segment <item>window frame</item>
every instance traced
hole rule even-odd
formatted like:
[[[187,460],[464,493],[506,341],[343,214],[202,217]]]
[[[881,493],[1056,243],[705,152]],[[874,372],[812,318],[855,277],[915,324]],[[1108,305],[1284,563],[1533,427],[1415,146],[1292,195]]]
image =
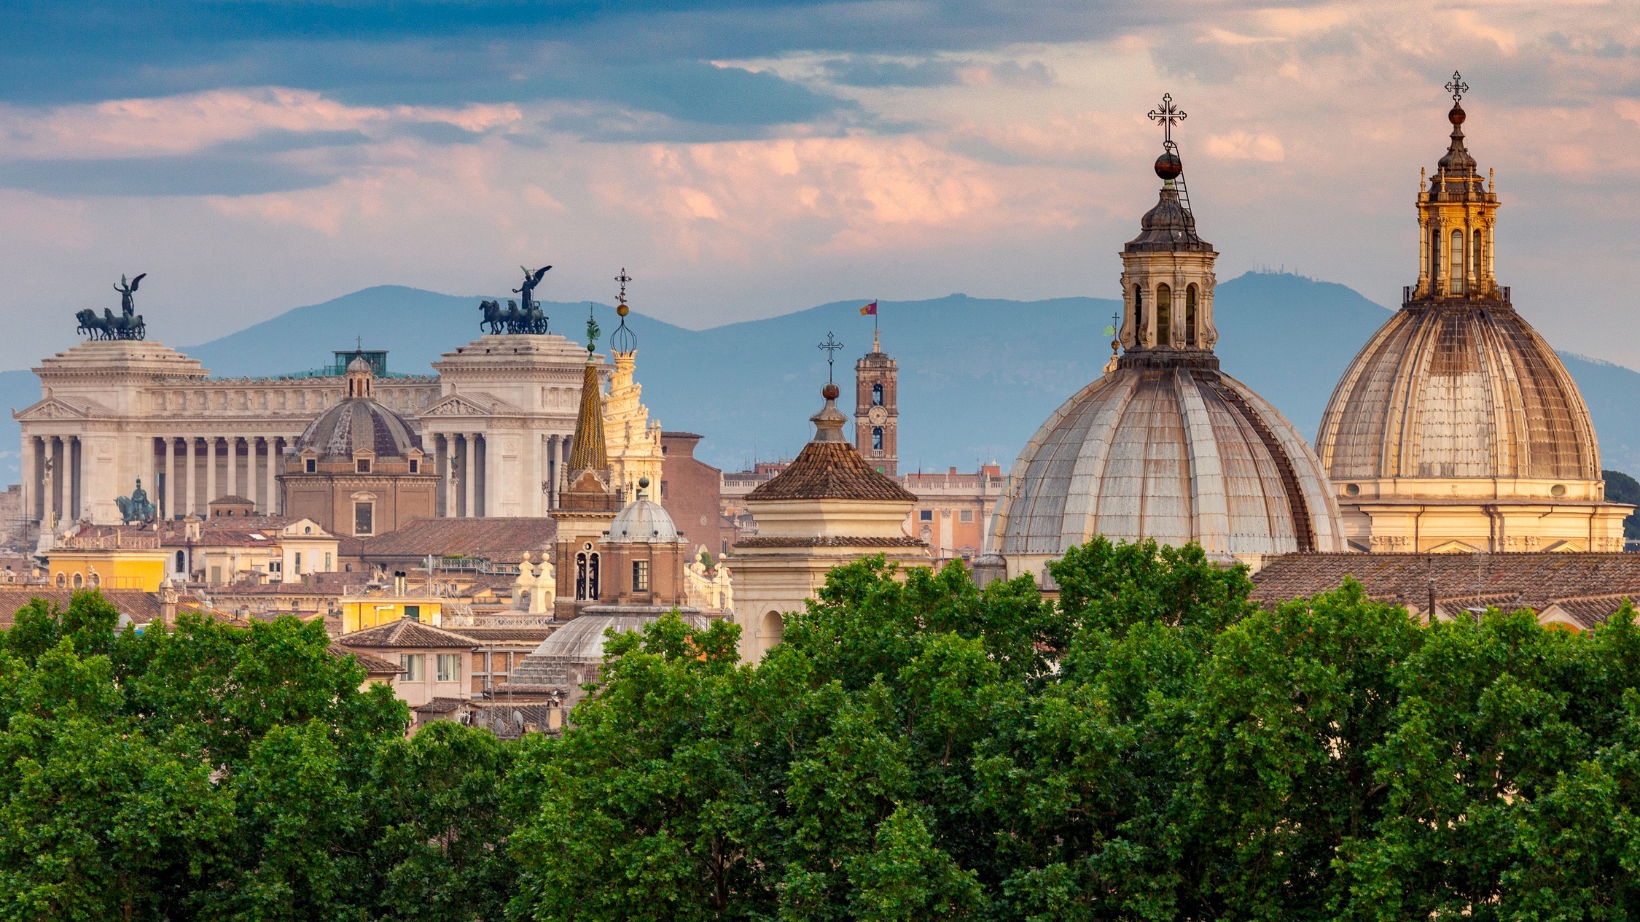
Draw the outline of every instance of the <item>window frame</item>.
[[[462,682],[462,672],[459,654],[442,654],[436,654],[435,670],[435,682]]]
[[[426,682],[425,654],[400,654],[400,665],[404,672],[403,682]]]
[[[650,593],[650,561],[641,559],[632,561],[632,592],[637,593]]]

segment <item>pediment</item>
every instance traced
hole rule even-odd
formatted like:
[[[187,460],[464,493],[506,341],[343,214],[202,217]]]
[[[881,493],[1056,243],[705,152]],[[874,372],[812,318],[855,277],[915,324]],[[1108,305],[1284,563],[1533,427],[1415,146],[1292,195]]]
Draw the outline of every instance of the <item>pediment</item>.
[[[1478,553],[1479,549],[1473,545],[1457,540],[1451,540],[1429,549],[1428,553]]]
[[[92,401],[78,400],[70,400],[58,397],[49,397],[19,411],[13,411],[13,419],[20,421],[37,421],[41,420],[80,419],[103,415],[112,415],[109,409]]]
[[[524,413],[522,409],[508,402],[484,393],[477,394],[451,394],[434,403],[420,413],[420,417],[486,417],[514,415]]]
[[[425,417],[486,417],[492,415],[489,407],[464,395],[454,394],[445,397],[422,410],[418,416]]]

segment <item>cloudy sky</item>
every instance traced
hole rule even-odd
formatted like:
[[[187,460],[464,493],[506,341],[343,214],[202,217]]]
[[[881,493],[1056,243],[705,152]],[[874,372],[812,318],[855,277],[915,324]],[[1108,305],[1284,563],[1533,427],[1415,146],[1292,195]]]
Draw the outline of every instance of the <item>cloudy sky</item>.
[[[1239,2],[924,0],[519,3],[356,0],[0,3],[0,262],[1,368],[18,368],[71,343],[74,310],[119,306],[109,286],[122,273],[149,272],[138,299],[154,337],[179,346],[202,341],[289,309],[386,282],[464,295],[510,288],[519,263],[557,265],[538,297],[611,300],[616,270],[628,268],[638,309],[695,329],[850,298],[1116,296],[1119,248],[1153,199],[1159,134],[1144,115],[1168,91],[1190,116],[1177,131],[1201,231],[1220,249],[1220,279],[1266,265],[1346,284],[1389,306],[1416,274],[1414,201],[1420,167],[1433,167],[1446,145],[1444,82],[1458,68],[1468,83],[1468,145],[1501,194],[1498,271],[1519,306],[1556,346],[1637,367],[1640,170],[1640,14],[1633,3],[1324,3],[1274,8]]]

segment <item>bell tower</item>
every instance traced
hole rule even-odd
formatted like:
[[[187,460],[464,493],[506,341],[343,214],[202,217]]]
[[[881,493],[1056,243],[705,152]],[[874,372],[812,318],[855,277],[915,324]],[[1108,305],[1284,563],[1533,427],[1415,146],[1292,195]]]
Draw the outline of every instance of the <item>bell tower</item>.
[[[856,381],[855,440],[859,453],[873,469],[891,477],[897,477],[897,362],[881,351],[878,335],[874,330],[873,350],[856,362]]]

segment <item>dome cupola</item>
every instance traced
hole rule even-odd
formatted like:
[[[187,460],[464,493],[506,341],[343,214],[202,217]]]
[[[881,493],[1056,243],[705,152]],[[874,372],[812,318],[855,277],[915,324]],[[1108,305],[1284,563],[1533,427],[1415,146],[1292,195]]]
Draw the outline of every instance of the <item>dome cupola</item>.
[[[1198,236],[1184,183],[1182,161],[1170,137],[1171,124],[1185,117],[1167,96],[1152,116],[1169,129],[1156,172],[1163,182],[1157,205],[1141,220],[1141,234],[1122,250],[1124,318],[1117,342],[1124,352],[1104,376],[1086,386],[1046,420],[1016,460],[994,514],[990,553],[1002,555],[1009,577],[1026,572],[1046,581],[1045,564],[1097,535],[1130,542],[1149,538],[1175,547],[1195,541],[1219,561],[1295,551],[1335,551],[1343,548],[1337,510],[1318,459],[1289,422],[1247,386],[1223,373],[1212,350],[1217,337],[1212,318],[1214,250]]]
[[[1555,351],[1513,307],[1509,287],[1496,284],[1494,240],[1498,199],[1492,182],[1481,176],[1464,144],[1462,94],[1468,88],[1456,73],[1447,87],[1453,98],[1449,147],[1418,196],[1419,266],[1417,282],[1404,288],[1402,305],[1363,347],[1335,387],[1317,435],[1316,448],[1343,505],[1349,542],[1360,551],[1527,551],[1552,548],[1611,550],[1603,519],[1618,508],[1605,503],[1598,445],[1589,414],[1576,385]]]
[[[292,448],[297,455],[312,450],[320,463],[331,460],[352,460],[359,449],[368,450],[378,459],[407,458],[412,449],[420,451],[420,438],[406,419],[375,400],[373,394],[373,368],[368,360],[359,354],[347,365],[345,372],[347,396],[310,423]]]

